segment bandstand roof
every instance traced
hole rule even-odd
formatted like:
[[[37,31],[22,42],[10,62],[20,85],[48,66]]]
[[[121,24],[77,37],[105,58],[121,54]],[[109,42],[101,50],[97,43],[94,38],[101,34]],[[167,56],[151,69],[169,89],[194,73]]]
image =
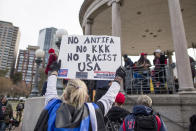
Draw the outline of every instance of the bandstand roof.
[[[122,54],[137,55],[142,52],[146,52],[147,53],[152,54],[155,49],[159,48],[164,51],[169,50],[173,50],[172,34],[171,33],[169,12],[168,5],[168,0],[123,0],[121,6],[122,38],[121,36],[122,42]],[[109,0],[85,0],[81,8],[80,13],[80,23],[84,30],[84,24],[87,18],[93,19],[92,30],[92,35],[111,35],[112,30],[111,23],[112,23],[111,18],[111,7],[107,5]],[[181,0],[181,5],[186,34],[189,48],[192,46],[192,43],[196,43],[196,0]]]

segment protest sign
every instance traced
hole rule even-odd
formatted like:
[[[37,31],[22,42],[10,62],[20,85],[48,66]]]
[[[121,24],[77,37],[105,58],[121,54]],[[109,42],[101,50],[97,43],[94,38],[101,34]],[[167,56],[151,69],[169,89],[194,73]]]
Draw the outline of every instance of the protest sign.
[[[58,77],[68,79],[77,79],[75,78],[81,79],[102,80],[110,80],[114,79],[116,70],[121,64],[121,54],[120,39],[119,37],[109,36],[96,36],[90,35],[92,36],[63,36],[60,48],[59,56],[59,60],[61,60],[61,68],[59,72]]]

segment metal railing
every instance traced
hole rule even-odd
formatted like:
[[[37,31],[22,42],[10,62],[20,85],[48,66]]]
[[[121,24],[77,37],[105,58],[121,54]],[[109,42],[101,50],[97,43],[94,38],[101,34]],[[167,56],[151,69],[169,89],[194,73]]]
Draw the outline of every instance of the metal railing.
[[[168,94],[172,94],[176,92],[175,80],[174,79],[173,75],[172,66],[164,65],[158,65],[147,69],[134,67],[126,70],[126,74],[127,74],[125,79],[124,90],[129,94]]]

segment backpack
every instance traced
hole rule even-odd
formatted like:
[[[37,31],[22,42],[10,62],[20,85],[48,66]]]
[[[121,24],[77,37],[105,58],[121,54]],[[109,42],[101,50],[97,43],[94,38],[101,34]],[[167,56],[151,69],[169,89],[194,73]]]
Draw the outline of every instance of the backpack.
[[[160,128],[158,124],[160,122],[157,122],[157,119],[158,115],[157,117],[154,115],[150,115],[146,116],[142,115],[138,115],[136,116],[135,117],[135,124],[134,131],[159,131],[160,129]]]

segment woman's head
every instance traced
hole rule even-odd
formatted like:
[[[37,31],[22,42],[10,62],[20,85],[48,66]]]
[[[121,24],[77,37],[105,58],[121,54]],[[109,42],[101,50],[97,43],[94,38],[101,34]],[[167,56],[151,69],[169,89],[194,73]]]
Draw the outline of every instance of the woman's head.
[[[85,83],[82,81],[78,79],[74,79],[76,80],[69,80],[63,94],[62,99],[67,103],[77,108],[80,108],[88,99],[87,87]]]

